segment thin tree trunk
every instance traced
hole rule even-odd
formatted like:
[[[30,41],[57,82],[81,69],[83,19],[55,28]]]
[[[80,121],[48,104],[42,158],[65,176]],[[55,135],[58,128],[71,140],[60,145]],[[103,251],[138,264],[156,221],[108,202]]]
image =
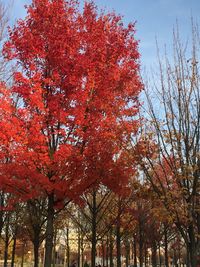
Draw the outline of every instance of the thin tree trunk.
[[[133,239],[133,243],[134,257],[134,267],[137,267],[137,249],[136,238],[134,235]]]
[[[9,239],[9,214],[8,214],[6,222],[5,235],[5,240],[4,255],[4,267],[7,267],[8,255]]]
[[[108,267],[109,261],[109,236],[107,233],[106,244],[106,266]]]
[[[165,266],[168,267],[169,267],[169,263],[168,250],[168,240],[167,227],[168,226],[164,225],[164,247],[165,261]]]
[[[40,244],[38,239],[37,239],[35,240],[34,241],[34,245],[33,243],[34,247],[34,267],[38,267],[39,265],[39,250]]]
[[[121,267],[121,240],[120,225],[120,221],[118,218],[116,228],[116,242],[117,258],[117,267]]]
[[[111,227],[110,234],[110,239],[109,237],[110,241],[109,239],[110,242],[109,249],[110,267],[114,267],[113,260],[113,242],[112,233],[112,229]]]
[[[81,244],[80,242],[81,250],[81,267],[85,266],[84,265],[84,245],[83,234],[81,231]]]
[[[12,253],[11,260],[11,267],[14,267],[15,257],[16,246],[17,234],[17,228],[18,228],[16,225],[15,230],[15,231],[13,239]]]
[[[104,243],[103,238],[101,243],[102,247],[102,265],[105,266],[105,254]]]
[[[156,251],[157,252],[156,242],[153,241],[152,244],[152,267],[157,267],[157,260],[156,255],[157,257],[156,253],[157,255]]]
[[[197,265],[197,250],[195,238],[195,231],[193,225],[190,225],[188,229],[189,242],[188,243],[187,249],[189,250],[190,262],[190,266],[192,267],[196,267]]]
[[[0,237],[2,232],[2,231],[4,224],[4,215],[5,211],[1,210],[0,213]],[[0,195],[0,206],[3,207],[4,207],[4,199],[5,197],[3,192],[1,192]]]
[[[97,213],[96,208],[96,192],[94,189],[93,193],[92,197],[93,197],[92,216],[92,242],[91,259],[91,267],[95,267],[96,263],[96,241],[97,243],[96,238],[96,226],[97,228],[96,221],[96,214],[97,216],[96,211]]]
[[[142,226],[140,220],[139,222],[139,263],[140,267],[143,267],[143,241],[142,230]]]
[[[78,229],[78,260],[77,258],[78,267],[80,267],[81,255],[81,240],[80,233],[80,229]]]
[[[190,243],[189,246],[189,250],[190,262],[190,266],[193,267],[197,267],[197,254],[195,245],[194,245]]]
[[[67,228],[67,267],[71,266],[70,265],[70,253],[69,240],[69,228]]]
[[[40,239],[40,228],[38,227],[36,228],[35,226],[34,231],[34,237],[33,241],[34,251],[34,267],[38,267],[39,265],[39,255]]]
[[[125,253],[126,263],[126,267],[128,267],[130,263],[130,245],[128,240],[126,237],[125,244]]]
[[[53,255],[52,259],[53,263],[53,267],[55,267],[57,262],[57,258],[56,245],[57,234],[57,230],[54,231],[53,244],[53,253],[52,257]]]
[[[1,237],[3,227],[4,225],[4,221],[3,217],[5,217],[3,215],[5,211],[0,211],[0,235]]]
[[[45,251],[45,258],[44,267],[51,267],[52,259],[53,241],[53,235],[54,229],[53,225],[54,219],[54,206],[53,208],[54,202],[54,195],[52,194],[48,196],[48,208],[47,219],[46,234]]]

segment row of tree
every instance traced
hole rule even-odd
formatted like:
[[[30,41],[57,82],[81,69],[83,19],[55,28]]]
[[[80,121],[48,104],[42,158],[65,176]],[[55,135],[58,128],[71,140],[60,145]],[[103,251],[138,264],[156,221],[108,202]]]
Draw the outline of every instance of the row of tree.
[[[97,190],[93,190],[84,195],[87,203],[82,207],[71,204],[55,217],[54,228],[52,263],[55,264],[60,252],[60,262],[65,262],[65,266],[69,266],[75,258],[78,266],[84,266],[86,255],[88,261],[92,264],[92,255],[95,254],[95,264],[99,264],[99,257],[103,266],[108,266],[113,267],[115,263],[120,267],[124,265],[128,266],[130,265],[151,266],[163,265],[170,266],[170,264],[176,265],[177,263],[190,265],[190,261],[184,241],[178,232],[172,221],[153,191],[149,187],[147,184],[135,184],[132,193],[128,196],[123,198],[116,195],[102,186]],[[4,250],[4,266],[8,265],[8,259],[11,259],[11,266],[20,261],[22,267],[28,255],[28,250],[34,250],[34,266],[40,266],[39,263],[44,261],[43,240],[45,239],[46,217],[44,214],[47,202],[42,204],[30,202],[25,205],[20,205],[17,210],[4,213],[4,222],[2,234],[2,238]],[[60,250],[55,252],[59,244]],[[75,246],[71,247],[72,239]],[[91,257],[87,256],[91,251]]]

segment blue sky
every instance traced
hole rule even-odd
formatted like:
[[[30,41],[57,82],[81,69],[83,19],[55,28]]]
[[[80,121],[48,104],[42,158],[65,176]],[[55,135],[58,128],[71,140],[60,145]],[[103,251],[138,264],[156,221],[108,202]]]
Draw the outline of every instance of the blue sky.
[[[185,40],[189,37],[191,21],[191,15],[199,24],[200,6],[200,0],[95,0],[95,2],[99,8],[105,8],[109,11],[115,10],[116,13],[123,15],[123,20],[126,24],[131,21],[137,21],[136,27],[137,29],[137,37],[140,41],[140,52],[142,56],[142,65],[153,66],[156,61],[156,51],[155,38],[157,38],[160,47],[164,47],[165,43],[169,48],[171,43],[173,26],[176,24],[176,20],[178,20],[181,34]],[[25,4],[31,3],[31,0],[3,0],[4,3],[8,4],[13,2],[13,5],[11,15],[12,20],[14,21],[18,18],[23,18],[26,13],[24,7]],[[81,4],[84,0],[80,0]]]

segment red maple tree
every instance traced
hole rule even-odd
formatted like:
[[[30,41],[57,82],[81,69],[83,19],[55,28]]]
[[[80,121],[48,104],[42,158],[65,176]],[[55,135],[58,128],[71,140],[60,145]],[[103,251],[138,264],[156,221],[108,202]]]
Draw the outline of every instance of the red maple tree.
[[[120,155],[122,148],[121,144],[128,139],[129,135],[136,131],[137,123],[132,123],[133,117],[138,113],[138,95],[142,88],[139,73],[139,61],[138,44],[134,37],[135,29],[133,23],[125,27],[122,22],[121,17],[112,13],[108,14],[98,13],[97,9],[93,3],[85,3],[84,10],[80,13],[77,1],[51,0],[34,0],[32,4],[27,8],[28,14],[24,20],[20,20],[10,33],[10,38],[4,48],[4,54],[10,60],[15,58],[20,70],[14,74],[14,84],[11,90],[13,94],[17,94],[21,102],[17,110],[17,117],[23,125],[23,147],[15,159],[16,167],[12,171],[11,179],[26,181],[25,185],[29,184],[28,197],[35,197],[39,194],[47,195],[49,204],[48,206],[45,266],[50,266],[52,246],[54,210],[66,201],[76,199],[89,187],[98,181],[108,184],[110,179],[119,167],[116,163],[115,157]]]

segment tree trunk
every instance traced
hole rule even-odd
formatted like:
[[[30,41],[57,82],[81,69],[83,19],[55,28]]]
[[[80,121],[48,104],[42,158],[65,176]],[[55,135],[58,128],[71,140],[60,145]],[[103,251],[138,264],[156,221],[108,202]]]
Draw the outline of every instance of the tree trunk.
[[[54,229],[53,225],[54,219],[54,206],[53,208],[54,202],[54,195],[52,194],[48,196],[48,208],[47,219],[46,234],[45,251],[45,258],[44,267],[51,267],[52,259],[53,241],[53,235]]]
[[[194,245],[190,243],[189,246],[189,252],[190,266],[193,267],[197,267],[197,260],[196,249]]]
[[[15,229],[15,233],[13,239],[12,253],[11,260],[11,267],[14,267],[15,257],[16,246],[17,234],[17,226]]]
[[[2,232],[2,231],[4,224],[4,215],[5,211],[1,210],[0,213],[0,237]],[[0,207],[4,207],[4,199],[5,197],[3,192],[1,192],[0,195]]]
[[[65,238],[66,242],[64,260],[64,267],[69,267],[69,230],[67,227],[66,232],[66,240]]]
[[[133,239],[133,243],[134,257],[134,267],[137,267],[137,247],[136,242],[136,238],[134,235]]]
[[[78,255],[77,264],[78,262],[77,266],[80,267],[81,257],[81,239],[80,234],[80,230],[78,227]]]
[[[40,227],[35,227],[34,229],[33,227],[34,233],[34,239],[32,240],[34,248],[34,267],[38,267],[39,265],[39,255],[40,239]]]
[[[188,242],[188,247],[190,258],[190,263],[191,267],[196,267],[197,265],[197,248],[195,240],[195,233],[193,225],[191,225],[190,227],[189,225],[188,232],[190,242]]]
[[[34,248],[34,267],[38,267],[39,265],[39,250],[40,244],[39,243],[39,239],[34,240],[34,244],[33,242]]]
[[[113,242],[112,233],[112,229],[111,227],[110,234],[110,241],[109,239],[110,242],[109,249],[110,267],[114,267],[113,260]]]
[[[4,216],[3,215],[5,211],[0,211],[0,237],[1,235],[4,224],[4,220],[3,218]]]
[[[53,263],[53,267],[55,267],[55,266],[57,262],[56,263],[57,258],[56,245],[57,234],[57,230],[54,229],[53,245],[53,251],[52,249],[53,253],[52,258]]]
[[[102,265],[105,266],[105,254],[104,243],[103,238],[101,243],[102,247]]]
[[[7,267],[8,255],[9,239],[9,214],[8,214],[6,222],[5,236],[5,240],[4,255],[4,267]]]
[[[121,267],[121,240],[120,225],[120,221],[118,218],[116,228],[116,242],[117,258],[117,267]]]
[[[70,253],[69,240],[69,228],[67,228],[67,267],[70,267]]]
[[[152,267],[157,267],[157,260],[156,255],[157,257],[156,253],[157,255],[156,251],[157,252],[156,242],[153,242],[152,245]]]
[[[109,261],[109,236],[107,233],[106,244],[106,266],[108,267]]]
[[[139,221],[139,261],[140,267],[143,267],[143,243],[142,228],[142,224],[140,220]]]
[[[126,267],[128,267],[130,263],[130,245],[128,240],[126,237],[125,244],[125,253],[126,263]]]
[[[168,236],[167,231],[167,227],[165,224],[164,229],[164,247],[165,261],[165,267],[169,267],[169,263],[168,250]]]
[[[80,245],[81,253],[81,267],[85,266],[84,265],[84,245],[83,234],[81,231],[81,241]]]
[[[96,221],[96,217],[97,213],[96,208],[96,192],[94,189],[93,194],[93,198],[92,215],[92,242],[91,259],[91,267],[95,267],[96,263],[96,241],[97,243],[96,238],[96,226],[97,228]]]

